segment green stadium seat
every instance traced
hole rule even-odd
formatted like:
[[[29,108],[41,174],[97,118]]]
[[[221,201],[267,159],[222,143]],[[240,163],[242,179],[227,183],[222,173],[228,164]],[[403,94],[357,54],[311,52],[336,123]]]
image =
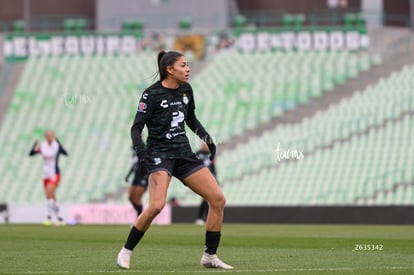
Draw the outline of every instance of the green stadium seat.
[[[180,29],[185,30],[191,29],[192,27],[192,22],[191,18],[187,17],[183,17],[185,18],[180,19],[179,24],[178,24]]]
[[[241,15],[237,15],[233,17],[233,27],[237,30],[235,31],[240,30],[245,27],[246,23],[246,19],[245,16]]]
[[[22,20],[15,20],[17,21],[13,21],[12,26],[12,32],[16,34],[19,33],[23,33],[25,31],[26,25],[25,27],[25,22]]]

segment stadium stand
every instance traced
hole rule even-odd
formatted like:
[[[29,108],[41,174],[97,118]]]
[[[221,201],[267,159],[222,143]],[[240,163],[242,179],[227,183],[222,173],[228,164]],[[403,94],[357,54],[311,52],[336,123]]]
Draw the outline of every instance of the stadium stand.
[[[378,67],[390,68],[389,64],[382,66],[383,59],[379,54],[346,52],[276,52],[244,54],[233,50],[225,50],[212,57],[191,81],[196,93],[197,115],[218,142],[228,144],[235,142],[234,147],[224,147],[225,152],[218,155],[217,164],[219,179],[230,205],[387,205],[414,203],[413,146],[409,143],[412,139],[414,104],[410,89],[413,85],[414,67],[406,65],[403,69],[366,86],[335,102],[325,102],[327,107],[293,124],[286,123],[263,130],[260,125],[269,124],[302,106],[309,106],[313,100],[335,93],[336,87],[346,85]],[[134,116],[140,92],[155,79],[155,52],[144,52],[131,56],[55,57],[31,58],[24,63],[24,70],[18,82],[1,126],[0,144],[7,144],[2,151],[0,173],[3,177],[0,187],[0,201],[22,203],[44,202],[41,187],[41,160],[28,158],[27,154],[34,139],[42,139],[43,131],[48,128],[54,129],[69,152],[69,158],[61,158],[63,181],[59,189],[61,202],[125,201],[124,189],[128,186],[123,179],[131,163],[129,128]],[[200,199],[175,180],[170,186],[169,197],[176,197],[182,205],[195,205]],[[246,134],[251,133],[244,143],[237,143],[235,138]],[[278,144],[280,154],[288,154],[290,159],[277,159]],[[190,138],[193,148],[198,148],[197,138]],[[22,70],[23,64],[18,64],[13,69]]]
[[[226,141],[235,136],[239,135],[248,129],[255,128],[259,124],[269,122],[273,117],[282,116],[286,110],[293,109],[300,104],[305,104],[312,98],[317,97],[330,90],[337,84],[343,83],[346,79],[357,76],[360,72],[368,70],[375,64],[381,62],[378,56],[360,55],[345,52],[317,53],[282,53],[284,52],[243,54],[236,52],[226,52],[214,57],[207,69],[203,70],[193,82],[196,91],[198,91],[196,100],[201,102],[198,112],[202,121],[207,121],[206,125],[211,131],[214,136],[219,136],[221,141]],[[273,75],[269,75],[269,71],[275,71]]]
[[[263,203],[267,200],[274,203],[277,197],[269,196],[268,192],[256,191],[271,189],[281,198],[278,204],[288,203],[297,204],[306,203],[306,188],[311,187],[314,193],[321,196],[317,198],[313,197],[309,204],[351,204],[364,198],[372,198],[377,193],[390,190],[397,184],[412,182],[414,178],[410,168],[413,164],[413,148],[409,141],[413,138],[412,128],[414,109],[414,101],[410,90],[414,68],[411,66],[374,85],[320,114],[298,125],[281,127],[262,136],[221,156],[219,160],[224,165],[218,166],[223,182],[230,182],[234,177],[238,177],[225,188],[230,197],[245,186],[247,195],[258,192],[265,196],[259,199]],[[277,144],[281,145],[279,154],[283,156],[288,149],[303,152],[304,158],[295,162],[277,159]],[[247,151],[255,152],[254,157],[243,157]],[[295,158],[295,153],[290,151],[289,158]],[[286,192],[294,197],[284,198]],[[387,203],[377,198],[377,203]],[[252,180],[255,176],[264,180]],[[240,178],[240,174],[246,175]]]
[[[47,57],[28,60],[4,120],[0,134],[0,141],[7,145],[2,152],[6,165],[1,165],[0,172],[4,177],[0,192],[1,200],[30,203],[43,201],[42,188],[37,188],[41,183],[41,161],[27,158],[28,152],[34,139],[43,139],[42,134],[45,129],[54,129],[69,152],[69,159],[61,158],[63,179],[60,191],[63,195],[62,201],[86,202],[96,198],[102,198],[105,193],[113,192],[123,185],[123,177],[129,168],[131,160],[130,140],[127,134],[135,112],[138,96],[137,88],[142,89],[152,81],[152,75],[155,71],[154,54],[142,54],[138,57],[75,57],[59,58]],[[33,192],[20,192],[23,190],[33,190]]]
[[[7,177],[1,194],[7,199],[18,202],[31,202],[42,201],[43,195],[40,188],[36,188],[41,178],[40,163],[25,157],[34,139],[41,139],[43,130],[47,128],[54,129],[71,154],[67,160],[63,158],[63,183],[59,191],[66,195],[61,200],[83,202],[102,199],[107,194],[115,193],[122,185],[123,174],[130,164],[129,131],[139,93],[154,79],[152,74],[156,71],[153,52],[127,57],[43,57],[28,60],[12,100],[0,133],[0,142],[11,145],[4,150],[7,161],[0,172]],[[268,121],[274,116],[282,115],[283,111],[305,103],[309,98],[318,96],[328,89],[361,71],[368,70],[376,60],[366,55],[360,57],[350,53],[309,53],[243,54],[236,52],[227,52],[216,57],[194,80],[193,85],[196,91],[197,111],[201,119],[214,136],[227,140],[249,128],[254,128],[257,123]],[[268,75],[269,67],[281,72],[274,78]],[[35,190],[31,193],[19,192],[23,185],[26,189]],[[192,138],[192,144],[196,147],[196,140]],[[175,187],[170,192],[175,197]],[[125,107],[125,102],[131,103]]]
[[[402,71],[393,73],[390,77],[381,79],[377,84],[372,85],[322,112],[296,125],[283,125],[250,140],[219,156],[218,163],[218,174],[229,203],[233,205],[275,205],[373,205],[412,204],[414,199],[411,195],[414,176],[411,168],[414,163],[414,149],[411,143],[413,136],[412,128],[414,121],[414,99],[410,89],[413,85],[414,66],[406,66]],[[189,191],[181,190],[180,198],[183,203],[193,204],[198,201]]]

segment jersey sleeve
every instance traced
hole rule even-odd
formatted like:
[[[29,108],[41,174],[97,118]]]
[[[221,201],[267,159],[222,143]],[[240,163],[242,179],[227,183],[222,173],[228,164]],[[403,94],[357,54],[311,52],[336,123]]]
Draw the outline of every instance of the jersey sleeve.
[[[32,147],[29,153],[29,156],[33,156],[39,153],[40,153],[40,148],[36,142],[35,142]]]
[[[68,154],[66,150],[60,142],[59,139],[56,139],[57,142],[59,146],[59,153],[64,154],[62,155],[68,156]]]
[[[189,127],[200,139],[208,144],[212,142],[212,140],[210,136],[196,116],[195,111],[195,103],[193,94],[191,89],[191,96],[189,100],[188,112],[187,114],[186,123]]]
[[[131,128],[131,135],[133,147],[136,153],[138,154],[143,151],[145,151],[145,146],[141,134],[144,127],[147,122],[152,114],[153,106],[150,94],[148,90],[145,90],[142,95],[139,102],[138,107],[135,118],[133,124]]]

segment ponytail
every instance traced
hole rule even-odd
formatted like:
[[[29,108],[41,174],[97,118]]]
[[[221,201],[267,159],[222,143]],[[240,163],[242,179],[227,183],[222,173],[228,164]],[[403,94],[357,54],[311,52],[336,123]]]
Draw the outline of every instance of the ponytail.
[[[164,80],[167,76],[166,67],[164,71],[164,69],[162,65],[161,64],[162,58],[167,52],[165,50],[161,50],[158,54],[157,62],[158,66],[158,72],[160,77],[160,81]]]
[[[167,67],[173,65],[179,57],[183,56],[183,54],[179,52],[175,51],[170,51],[168,52],[164,50],[161,50],[158,54],[157,62],[158,66],[158,72],[160,77],[160,81],[162,81],[167,78],[168,74],[167,71]]]

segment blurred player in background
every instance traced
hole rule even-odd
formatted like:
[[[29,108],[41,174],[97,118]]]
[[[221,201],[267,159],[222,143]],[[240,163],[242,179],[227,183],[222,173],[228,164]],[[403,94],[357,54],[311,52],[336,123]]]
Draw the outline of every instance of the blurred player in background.
[[[55,193],[60,181],[60,170],[58,164],[59,155],[62,154],[66,156],[69,154],[67,152],[56,137],[53,131],[47,130],[44,135],[46,140],[39,144],[36,139],[31,150],[29,153],[29,156],[33,156],[37,154],[41,155],[43,159],[43,181],[47,203],[47,209],[48,213],[47,218],[44,222],[44,225],[48,226],[52,225],[52,213],[54,214],[57,220],[57,225],[66,225],[63,219],[59,213],[59,206],[58,206]]]
[[[187,60],[183,54],[175,51],[161,51],[158,55],[158,71],[161,79],[153,84],[143,92],[131,131],[131,135],[134,148],[139,158],[138,169],[143,174],[149,174],[149,204],[138,217],[136,223],[131,229],[126,242],[118,254],[117,263],[120,268],[129,269],[130,265],[130,260],[133,250],[138,244],[156,216],[160,213],[166,202],[167,193],[172,175],[181,180],[184,184],[209,202],[209,210],[206,223],[205,248],[200,261],[201,265],[205,267],[229,269],[234,268],[224,263],[217,257],[216,252],[220,242],[225,202],[225,198],[214,177],[202,161],[198,159],[192,151],[185,129],[185,124],[207,144],[213,160],[216,151],[216,147],[211,137],[196,117],[194,100],[192,87],[187,83],[190,73],[190,69]],[[145,148],[141,135],[143,129],[146,124],[148,129],[147,148]]]
[[[129,182],[129,177],[134,173],[134,177],[131,185],[129,189],[129,200],[136,211],[138,217],[142,213],[143,207],[142,198],[147,188],[148,184],[148,176],[140,174],[138,170],[138,156],[134,150],[133,157],[133,163],[125,179],[126,182]]]
[[[205,166],[209,169],[213,176],[217,179],[215,168],[215,160],[211,159],[211,155],[208,147],[206,143],[202,141],[200,150],[196,152],[196,156],[201,160],[202,160]],[[207,217],[209,206],[208,207],[208,202],[204,199],[202,199],[202,201],[200,205],[199,205],[197,218],[195,222],[195,224],[202,225],[204,225]]]

